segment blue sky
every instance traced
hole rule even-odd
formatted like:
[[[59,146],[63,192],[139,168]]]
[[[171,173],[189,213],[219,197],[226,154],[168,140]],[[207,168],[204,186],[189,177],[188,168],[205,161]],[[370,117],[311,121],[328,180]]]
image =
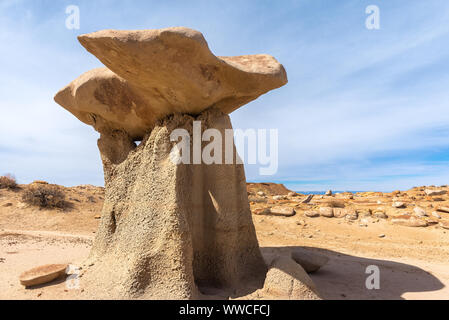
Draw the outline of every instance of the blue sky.
[[[76,39],[76,35],[104,29],[148,29],[175,26],[191,27],[202,32],[216,56],[267,53],[276,57],[286,68],[289,78],[288,85],[272,92],[236,111],[231,116],[235,128],[279,128],[279,172],[273,177],[260,177],[256,167],[247,166],[247,180],[252,181],[278,181],[295,190],[381,190],[406,189],[416,185],[449,184],[449,2],[445,0],[344,0],[164,1],[104,1],[0,0],[0,169],[0,174],[12,172],[22,184],[38,179],[66,185],[89,184],[101,185],[103,181],[101,164],[96,145],[97,133],[54,103],[53,96],[61,88],[87,70],[102,65],[97,59],[85,51]],[[69,30],[65,27],[66,5],[79,5],[81,16],[81,30]],[[381,30],[368,30],[365,26],[367,5],[379,5]]]

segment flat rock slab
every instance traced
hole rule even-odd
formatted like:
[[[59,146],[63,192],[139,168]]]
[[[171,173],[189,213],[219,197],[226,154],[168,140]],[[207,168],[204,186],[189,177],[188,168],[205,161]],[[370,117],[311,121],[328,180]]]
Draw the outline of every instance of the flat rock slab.
[[[444,195],[448,192],[445,190],[436,190],[426,189],[425,191],[426,195],[431,196],[437,196]]]
[[[428,223],[426,221],[418,219],[414,217],[406,216],[400,216],[391,220],[391,223],[398,225],[410,227],[427,227],[428,225]]]
[[[437,209],[438,212],[449,213],[449,207],[441,207]]]
[[[287,75],[282,65],[271,56],[264,54],[229,57],[217,57],[210,50],[206,41],[200,32],[184,27],[162,29],[131,31],[105,30],[84,35],[78,37],[81,44],[107,67],[88,71],[56,94],[55,101],[73,114],[84,123],[91,125],[99,132],[110,130],[125,130],[134,140],[140,140],[152,127],[156,121],[174,113],[199,114],[210,107],[214,107],[228,114],[269,91],[287,84]]]
[[[281,216],[290,217],[295,215],[296,214],[295,210],[291,207],[279,206],[275,206],[270,209],[270,214],[276,216]]]
[[[27,287],[43,284],[50,282],[58,278],[66,273],[67,264],[48,264],[50,265],[45,265],[33,268],[21,274],[19,278],[21,284]]]

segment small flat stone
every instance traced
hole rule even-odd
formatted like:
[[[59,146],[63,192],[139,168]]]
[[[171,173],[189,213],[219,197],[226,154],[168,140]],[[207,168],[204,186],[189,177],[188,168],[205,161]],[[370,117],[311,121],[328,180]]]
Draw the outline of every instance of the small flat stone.
[[[392,207],[397,208],[404,208],[407,206],[402,202],[396,201],[398,202],[393,202]]]
[[[27,287],[32,286],[43,284],[50,282],[58,278],[66,273],[67,264],[48,264],[50,265],[45,265],[34,268],[24,272],[20,275],[19,279],[21,284]]]
[[[293,216],[296,214],[295,210],[291,207],[289,207],[281,206],[271,207],[270,211],[272,215],[283,216],[284,216],[288,217]]]
[[[305,214],[305,216],[315,218],[315,217],[319,217],[321,215],[318,212],[314,211],[307,211],[303,214]]]

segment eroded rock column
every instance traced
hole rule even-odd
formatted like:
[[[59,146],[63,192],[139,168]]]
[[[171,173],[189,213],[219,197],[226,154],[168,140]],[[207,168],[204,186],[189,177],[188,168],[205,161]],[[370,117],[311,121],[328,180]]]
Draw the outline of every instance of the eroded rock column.
[[[243,165],[237,164],[228,165],[223,163],[210,165],[176,164],[170,159],[170,153],[176,142],[170,142],[170,134],[174,129],[182,128],[192,133],[193,120],[200,120],[205,128],[217,128],[225,138],[224,130],[232,128],[229,116],[212,109],[195,118],[187,115],[175,115],[161,121],[141,143],[138,147],[133,148],[133,142],[123,133],[116,132],[110,135],[102,135],[98,143],[105,168],[106,193],[101,223],[89,260],[89,267],[84,276],[84,282],[93,285],[93,291],[102,288],[106,297],[121,298],[136,297],[158,299],[186,299],[199,298],[202,291],[206,293],[216,292],[220,294],[241,295],[262,286],[267,269],[260,253],[247,198],[245,177]]]

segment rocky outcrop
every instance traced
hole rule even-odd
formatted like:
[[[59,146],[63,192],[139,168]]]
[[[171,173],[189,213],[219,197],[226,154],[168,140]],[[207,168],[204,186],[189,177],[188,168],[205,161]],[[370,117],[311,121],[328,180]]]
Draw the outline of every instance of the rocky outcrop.
[[[227,296],[243,295],[262,287],[267,270],[259,249],[248,200],[244,167],[236,161],[238,156],[232,143],[234,161],[229,165],[223,153],[221,164],[201,164],[177,163],[172,157],[177,141],[171,141],[171,134],[176,128],[188,133],[189,148],[193,149],[193,121],[201,121],[201,130],[215,129],[225,138],[225,130],[232,130],[229,113],[266,92],[284,85],[287,81],[285,70],[273,57],[266,55],[230,57],[217,57],[212,54],[201,33],[187,28],[170,28],[158,30],[130,31],[106,30],[78,37],[81,44],[108,67],[89,71],[64,88],[55,96],[55,100],[82,121],[93,126],[100,134],[98,145],[103,163],[105,180],[105,198],[100,226],[90,256],[83,269],[84,295],[95,294],[95,298],[190,299],[200,298],[212,288],[218,289]]]

